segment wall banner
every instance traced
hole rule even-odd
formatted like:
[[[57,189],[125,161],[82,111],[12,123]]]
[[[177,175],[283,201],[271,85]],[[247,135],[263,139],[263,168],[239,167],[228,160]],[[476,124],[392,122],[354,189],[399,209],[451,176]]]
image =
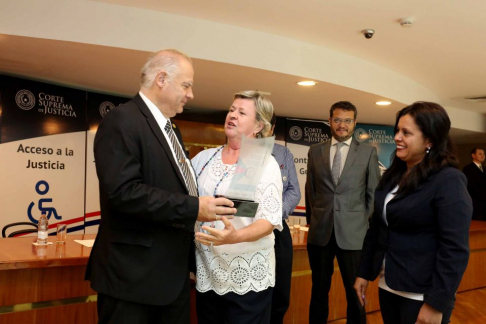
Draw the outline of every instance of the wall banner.
[[[355,129],[354,136],[355,139],[360,142],[369,144],[373,146],[377,149],[379,163],[382,173],[389,167],[390,163],[390,159],[392,155],[396,148],[394,140],[394,127],[390,126],[377,125],[361,124],[358,123]]]
[[[23,221],[36,223],[42,211],[46,211],[49,221],[50,234],[54,233],[57,223],[69,224],[68,232],[84,232],[84,202],[86,126],[86,92],[78,90],[6,76],[0,76],[0,104],[2,111],[0,154],[0,173],[5,194],[0,196],[0,229],[10,223]]]
[[[25,139],[57,134],[62,134],[86,130],[86,92],[78,90],[17,78],[0,75],[0,84],[2,111],[1,143],[5,143]]]
[[[286,132],[286,145],[294,156],[294,160],[300,188],[301,192],[301,201],[291,215],[299,217],[298,220],[290,216],[290,222],[298,222],[301,224],[305,224],[305,218],[300,218],[305,216],[305,188],[307,169],[307,162],[309,146],[329,140],[331,137],[331,133],[329,123],[326,121],[314,121],[288,118],[286,122],[287,129]]]

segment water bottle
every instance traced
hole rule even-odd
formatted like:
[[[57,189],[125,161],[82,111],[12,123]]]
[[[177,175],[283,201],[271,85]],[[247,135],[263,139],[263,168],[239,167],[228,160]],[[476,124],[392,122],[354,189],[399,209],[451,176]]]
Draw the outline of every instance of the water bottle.
[[[45,212],[42,212],[42,214],[38,222],[38,234],[37,243],[40,244],[47,244],[48,240],[48,220]]]

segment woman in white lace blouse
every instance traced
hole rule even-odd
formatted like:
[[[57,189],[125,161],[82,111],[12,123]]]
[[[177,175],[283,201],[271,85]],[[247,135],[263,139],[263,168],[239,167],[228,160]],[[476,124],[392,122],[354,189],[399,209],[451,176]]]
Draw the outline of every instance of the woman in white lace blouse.
[[[267,164],[255,192],[255,201],[260,203],[255,218],[235,217],[230,220],[223,216],[220,221],[209,223],[196,223],[196,259],[197,269],[196,278],[198,324],[237,323],[269,323],[271,306],[272,288],[275,284],[274,228],[282,230],[282,186],[280,170],[273,156]],[[199,192],[200,196],[211,195],[224,195],[234,174],[239,154],[242,136],[251,137],[261,137],[268,133],[273,112],[273,106],[271,102],[256,91],[245,91],[236,94],[227,115],[224,127],[228,141],[226,145],[199,153],[192,161],[198,181]]]

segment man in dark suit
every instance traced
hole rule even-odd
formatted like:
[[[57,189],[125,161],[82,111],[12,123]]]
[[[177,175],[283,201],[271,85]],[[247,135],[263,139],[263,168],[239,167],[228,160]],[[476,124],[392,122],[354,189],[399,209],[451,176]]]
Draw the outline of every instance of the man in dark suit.
[[[475,148],[471,151],[471,154],[473,161],[462,169],[467,178],[468,184],[467,188],[473,202],[473,220],[486,220],[486,175],[485,170],[482,164],[485,160],[485,153],[483,149]]]
[[[365,310],[360,305],[353,288],[364,239],[368,226],[368,221],[373,211],[374,191],[380,178],[376,148],[358,141],[352,137],[356,124],[357,108],[349,102],[337,102],[331,107],[329,120],[332,136],[331,141],[311,146],[308,155],[308,163],[306,187],[306,211],[307,221],[310,226],[308,237],[308,252],[312,276],[312,288],[309,320],[309,324],[326,323],[329,311],[328,302],[334,266],[334,258],[337,258],[347,297],[347,323],[366,323]]]
[[[179,131],[169,119],[182,111],[184,104],[192,98],[193,70],[191,59],[177,50],[164,50],[154,54],[143,67],[141,73],[141,90],[133,100],[110,111],[101,122],[95,138],[94,150],[100,189],[101,224],[87,267],[86,278],[91,281],[91,287],[98,292],[98,311],[99,323],[190,323],[189,261],[194,257],[192,250],[194,225],[196,221],[215,221],[223,214],[233,214],[236,210],[222,205],[233,206],[232,202],[224,198],[198,197],[196,181],[190,162],[186,157]]]

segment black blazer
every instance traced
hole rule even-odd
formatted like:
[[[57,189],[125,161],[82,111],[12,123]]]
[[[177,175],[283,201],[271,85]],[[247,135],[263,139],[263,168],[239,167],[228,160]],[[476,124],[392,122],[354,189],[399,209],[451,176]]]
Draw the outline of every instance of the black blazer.
[[[390,184],[385,184],[384,188],[376,189],[374,213],[364,243],[358,277],[374,281],[379,273],[384,257],[386,257],[385,280],[388,286],[395,290],[424,294],[424,301],[437,310],[443,312],[448,308],[453,306],[455,294],[467,265],[469,256],[469,229],[472,213],[471,199],[467,191],[465,176],[455,168],[447,167],[434,174],[415,191],[407,195],[397,195],[387,205],[386,211],[388,226],[384,222],[382,214],[386,195],[393,189]]]
[[[486,172],[482,172],[473,161],[462,169],[466,176],[468,183],[467,187],[473,202],[473,220],[486,220]],[[486,170],[483,166],[483,170]]]
[[[188,269],[194,226],[197,217],[199,205],[198,198],[189,196],[182,176],[166,140],[158,124],[141,97],[137,95],[133,100],[110,111],[100,124],[94,142],[94,152],[100,192],[101,222],[94,246],[88,262],[86,276],[94,290],[121,299],[144,304],[163,305],[171,303],[180,293],[189,276]],[[175,129],[176,134],[180,137],[180,133]]]

